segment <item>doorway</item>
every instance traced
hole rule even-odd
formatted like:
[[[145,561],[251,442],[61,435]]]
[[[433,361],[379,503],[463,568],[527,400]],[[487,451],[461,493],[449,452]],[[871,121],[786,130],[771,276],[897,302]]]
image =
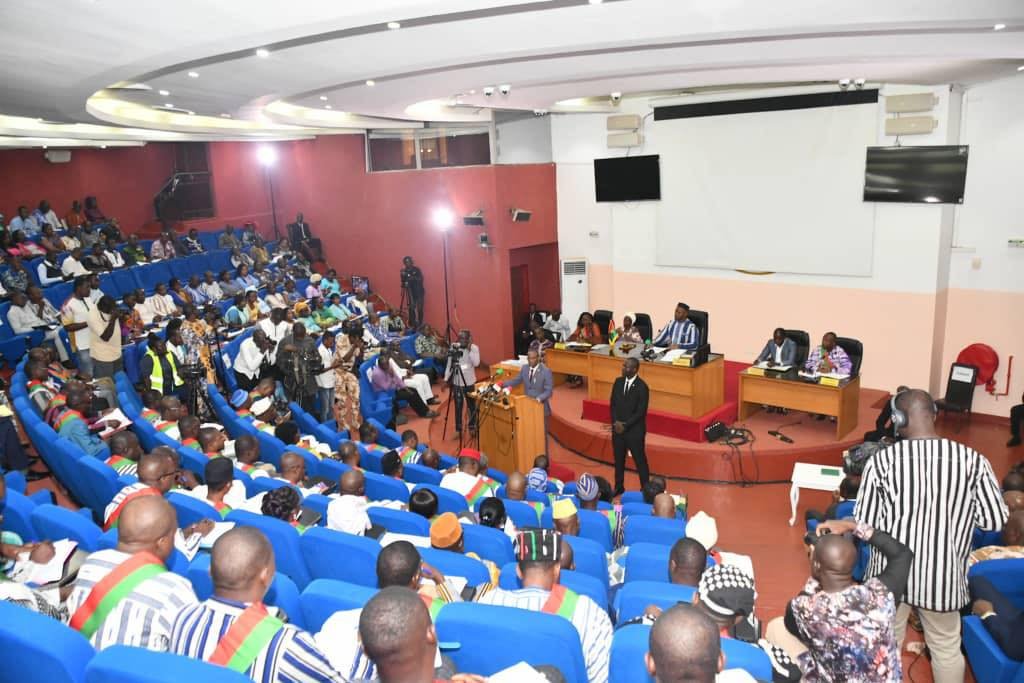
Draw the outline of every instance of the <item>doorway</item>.
[[[514,335],[513,346],[517,354],[524,354],[529,341],[522,334],[529,309],[530,300],[529,277],[529,265],[510,266],[512,310],[512,327]]]

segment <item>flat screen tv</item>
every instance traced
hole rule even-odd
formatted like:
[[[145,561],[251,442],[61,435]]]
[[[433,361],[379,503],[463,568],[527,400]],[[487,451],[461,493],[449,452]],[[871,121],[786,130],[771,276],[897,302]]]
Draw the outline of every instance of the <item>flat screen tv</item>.
[[[640,200],[657,200],[661,199],[660,186],[660,174],[659,155],[637,156],[595,159],[594,166],[596,202],[616,202]]]
[[[864,192],[863,201],[921,203],[963,203],[964,191],[968,160],[968,146],[905,146],[901,147],[871,147],[867,148]]]

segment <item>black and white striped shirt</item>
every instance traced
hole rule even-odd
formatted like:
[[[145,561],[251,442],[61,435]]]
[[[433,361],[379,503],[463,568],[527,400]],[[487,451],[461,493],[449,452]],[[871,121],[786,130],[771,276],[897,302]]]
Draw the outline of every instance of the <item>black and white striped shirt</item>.
[[[969,601],[966,574],[972,534],[976,526],[985,530],[999,530],[1009,515],[988,459],[969,447],[947,439],[904,439],[877,454],[866,463],[854,514],[855,518],[887,533],[915,552],[904,600],[910,605],[934,611],[957,611]],[[866,577],[878,576],[884,567],[884,556],[872,549]]]

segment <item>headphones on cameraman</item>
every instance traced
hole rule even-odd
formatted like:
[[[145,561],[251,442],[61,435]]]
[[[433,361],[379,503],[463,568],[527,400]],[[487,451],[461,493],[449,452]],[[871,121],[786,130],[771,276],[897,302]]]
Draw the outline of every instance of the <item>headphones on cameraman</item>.
[[[898,432],[900,428],[905,427],[909,421],[906,412],[898,408],[896,403],[899,396],[906,392],[898,392],[892,396],[890,401],[891,417],[893,428],[893,434],[894,438],[899,438]],[[938,408],[937,404],[933,403],[933,414],[938,414]]]

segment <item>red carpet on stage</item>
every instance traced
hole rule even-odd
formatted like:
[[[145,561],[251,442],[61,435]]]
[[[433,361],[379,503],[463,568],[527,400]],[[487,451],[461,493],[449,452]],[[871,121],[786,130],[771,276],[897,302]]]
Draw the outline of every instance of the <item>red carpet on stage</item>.
[[[717,420],[727,423],[733,422],[737,414],[736,403],[728,402],[696,419],[652,409],[647,414],[647,432],[687,441],[698,442],[705,442],[704,429]],[[610,424],[610,401],[584,399],[582,406],[582,419],[596,421],[605,424]]]

